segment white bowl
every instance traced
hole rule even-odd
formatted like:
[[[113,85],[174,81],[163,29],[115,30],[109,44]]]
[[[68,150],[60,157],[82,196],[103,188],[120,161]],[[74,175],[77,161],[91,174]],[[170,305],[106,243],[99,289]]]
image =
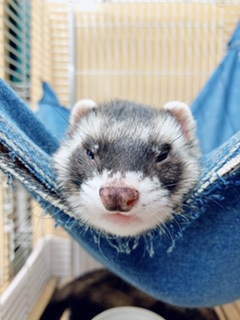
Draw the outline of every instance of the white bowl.
[[[153,312],[146,309],[135,307],[117,307],[105,311],[101,313],[92,319],[93,320],[143,320],[164,320],[164,318]]]

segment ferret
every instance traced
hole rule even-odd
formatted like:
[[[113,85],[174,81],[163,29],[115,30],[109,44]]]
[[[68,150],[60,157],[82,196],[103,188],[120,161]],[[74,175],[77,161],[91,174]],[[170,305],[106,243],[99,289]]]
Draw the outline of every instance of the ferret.
[[[102,232],[122,237],[137,236],[163,225],[168,221],[174,218],[176,212],[182,207],[183,199],[194,187],[198,182],[200,170],[199,160],[200,156],[199,144],[196,135],[196,123],[189,108],[185,103],[176,101],[169,102],[161,109],[125,100],[115,100],[97,105],[93,100],[81,100],[74,107],[71,114],[69,129],[65,140],[53,158],[60,190],[64,199],[70,207],[70,214],[76,219]]]
[[[123,306],[132,306],[144,308],[154,312],[162,317],[166,320],[219,320],[216,312],[211,308],[186,308],[174,306],[153,298],[137,289],[109,271],[104,269],[89,272],[70,282],[55,291],[52,298],[39,320],[59,320],[67,309],[70,313],[69,319],[74,320],[90,320],[100,313],[111,308]]]

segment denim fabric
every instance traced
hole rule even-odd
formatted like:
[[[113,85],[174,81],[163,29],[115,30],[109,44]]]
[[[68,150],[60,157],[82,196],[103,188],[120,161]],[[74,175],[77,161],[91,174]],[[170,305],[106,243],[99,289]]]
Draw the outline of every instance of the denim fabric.
[[[70,114],[70,110],[61,105],[57,96],[55,92],[51,86],[46,82],[42,82],[43,90],[43,96],[38,104],[39,108],[36,114],[38,118],[45,126],[57,139],[61,141],[64,137],[68,126],[68,122]]]
[[[205,154],[213,150],[229,139],[234,134],[240,130],[240,59],[240,21],[228,45],[228,53],[214,73],[192,106],[192,111],[198,123],[198,135],[200,140],[202,152]]]
[[[101,234],[76,221],[67,214],[69,210],[63,202],[55,184],[56,178],[51,165],[51,154],[59,145],[51,135],[5,83],[0,81],[0,165],[4,172],[20,180],[39,202],[45,208],[49,211],[56,220],[57,224],[61,225],[84,247],[96,258],[116,273],[141,289],[165,301],[179,305],[192,306],[214,305],[224,303],[240,297],[240,235],[239,231],[240,219],[240,204],[239,200],[240,188],[240,133],[236,134],[225,144],[202,158],[203,173],[199,186],[186,202],[185,217],[179,216],[172,222],[167,225],[167,231],[164,235],[158,230],[136,238],[116,238]]]
[[[176,216],[175,220],[167,224],[165,234],[158,230],[153,231],[139,237],[127,238],[117,238],[93,230],[69,216],[70,210],[63,201],[60,193],[56,186],[56,179],[51,163],[51,155],[58,147],[59,143],[56,139],[5,83],[1,80],[0,85],[0,166],[5,173],[20,180],[39,202],[55,219],[57,224],[62,225],[69,233],[73,237],[97,259],[113,271],[137,287],[164,301],[178,305],[189,306],[208,306],[222,304],[236,299],[240,297],[240,180],[240,131],[211,152],[206,153],[202,158],[202,175],[198,186],[185,202],[183,214]],[[235,65],[228,74],[230,78],[239,70],[240,64],[233,54]],[[214,90],[212,90],[213,98],[220,102]],[[228,114],[236,118],[237,109]],[[212,116],[203,119],[216,123]],[[204,103],[200,103],[203,114],[205,110]],[[218,86],[220,96],[224,88]],[[215,116],[222,117],[221,109]],[[227,86],[225,94],[229,95],[230,90]],[[237,89],[231,88],[231,93],[235,93]],[[204,132],[208,139],[208,131]],[[200,127],[204,125],[200,120]],[[217,130],[216,135],[221,132]]]
[[[0,92],[1,105],[0,106],[0,112],[2,117],[7,120],[10,119],[12,125],[16,127],[18,131],[24,132],[24,133],[29,140],[29,142],[36,144],[41,149],[49,154],[51,154],[56,151],[59,146],[59,142],[58,139],[53,137],[46,127],[37,120],[33,113],[16,95],[12,89],[1,81]],[[4,122],[6,120],[1,120]]]

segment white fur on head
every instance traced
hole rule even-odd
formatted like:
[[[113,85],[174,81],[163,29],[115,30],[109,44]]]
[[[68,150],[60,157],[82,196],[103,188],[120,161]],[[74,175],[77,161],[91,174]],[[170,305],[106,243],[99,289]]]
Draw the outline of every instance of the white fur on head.
[[[79,100],[74,106],[71,113],[70,119],[70,123],[73,128],[75,128],[76,125],[82,117],[86,115],[90,110],[96,107],[96,103],[93,100],[89,99],[81,99],[83,100]]]
[[[186,104],[182,102],[178,101],[172,101],[165,104],[164,107],[165,110],[169,110],[180,124],[183,132],[187,140],[188,140],[192,139],[195,135],[196,122],[195,121],[193,117],[189,106]]]

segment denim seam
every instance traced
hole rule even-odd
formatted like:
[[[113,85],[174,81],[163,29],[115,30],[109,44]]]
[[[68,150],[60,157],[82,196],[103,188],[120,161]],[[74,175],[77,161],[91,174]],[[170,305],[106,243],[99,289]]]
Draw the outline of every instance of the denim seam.
[[[52,179],[47,175],[39,168],[38,164],[31,161],[32,162],[28,161],[34,159],[34,158],[29,158],[28,154],[27,156],[25,150],[20,150],[16,149],[17,145],[11,143],[12,139],[8,138],[7,137],[6,141],[0,132],[0,138],[7,147],[11,149],[11,150],[8,154],[12,159],[16,158],[31,172],[35,174],[38,178],[42,180],[42,183],[45,183],[51,185]],[[54,185],[50,188],[54,190],[56,188]],[[34,149],[30,148],[31,152],[32,151]],[[13,155],[14,152],[14,157]]]
[[[35,147],[33,148],[34,145],[33,144],[28,142],[27,140],[22,138],[22,137],[18,132],[17,140],[18,138],[20,143],[21,141],[23,144],[27,144],[29,148],[37,154],[37,155],[41,160],[41,158],[46,161],[48,160],[46,156],[44,156],[43,150],[41,154]],[[9,132],[12,133],[15,135],[14,131],[16,130],[10,123],[3,118],[0,118],[0,122],[4,122],[7,128],[7,129],[10,128],[11,130],[6,131],[2,131],[5,136],[10,140],[8,141],[12,141],[12,137],[9,137]],[[22,145],[20,144],[15,143],[14,145],[18,148],[15,149],[22,149],[23,153],[25,151],[22,147]],[[25,153],[23,154],[26,156],[27,156]],[[14,139],[13,142],[15,142]],[[39,162],[41,162],[40,160]]]
[[[4,157],[0,157],[1,163],[1,168],[5,173],[7,172],[19,180],[29,189],[33,191],[37,194],[43,199],[44,199],[48,202],[54,207],[63,211],[68,212],[69,208],[64,204],[62,203],[58,193],[54,194],[50,193],[46,185],[45,187],[39,182],[38,182],[34,176],[31,176],[23,170],[19,168],[17,171],[15,164],[12,162],[6,161],[8,160]],[[46,196],[47,193],[47,198]]]
[[[232,160],[235,159],[236,163],[235,162],[234,166],[239,165],[240,161],[240,158],[238,153],[234,158],[230,158],[230,154],[227,154],[218,164],[217,166],[212,167],[211,171],[207,174],[203,181],[198,187],[198,188],[194,193],[194,195],[203,193],[206,188],[218,180],[220,176],[223,177],[227,175],[232,169],[232,165],[229,169],[227,165],[235,161]],[[240,147],[240,143],[238,143],[231,151],[231,157]]]
[[[230,156],[228,153],[226,156],[227,157],[222,158],[222,159],[219,163],[218,161],[218,165],[213,167],[210,173],[206,176],[206,181],[211,175],[214,178],[214,172],[215,174],[220,167],[221,169],[224,163],[228,163],[228,158],[229,160]],[[239,149],[240,145],[240,143],[238,144],[231,150],[231,156]],[[229,172],[224,172],[224,175],[228,173]],[[214,181],[216,179],[212,180]]]
[[[19,134],[17,138],[18,140],[19,141],[15,141],[10,135],[11,135],[11,131],[8,130],[8,132],[3,132],[5,131],[0,132],[0,139],[16,154],[13,158],[17,155],[19,155],[18,159],[19,158],[22,163],[24,159],[25,166],[27,166],[30,171],[33,171],[38,173],[40,177],[45,178],[45,182],[48,183],[52,184],[52,189],[56,188],[56,185],[53,180],[51,176],[47,173],[46,168],[45,168],[41,165],[43,161],[44,162],[46,163],[51,159],[47,159],[47,157],[42,154],[27,141],[23,139]],[[28,155],[26,151],[21,145],[28,144],[28,146],[29,150],[33,152],[36,156],[33,156],[31,159]],[[7,122],[7,126],[11,129],[14,130],[12,126],[8,123]],[[34,159],[35,162],[29,161],[33,159]]]

